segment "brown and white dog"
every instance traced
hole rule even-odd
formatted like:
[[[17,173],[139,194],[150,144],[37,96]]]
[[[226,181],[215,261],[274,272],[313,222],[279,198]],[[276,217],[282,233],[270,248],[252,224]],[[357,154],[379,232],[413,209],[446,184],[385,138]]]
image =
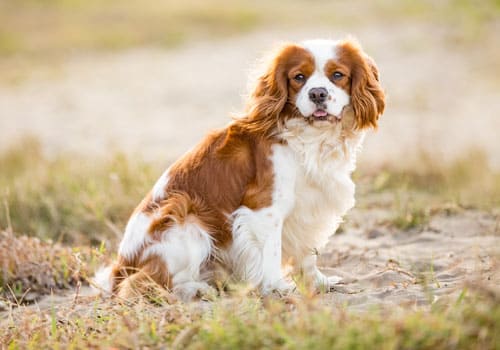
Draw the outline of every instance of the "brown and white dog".
[[[366,129],[375,127],[385,105],[384,93],[379,83],[378,72],[373,60],[353,41],[312,40],[296,44],[288,44],[281,47],[251,93],[245,114],[232,122],[224,129],[212,132],[195,147],[167,169],[131,216],[119,248],[118,260],[115,265],[100,272],[96,279],[107,290],[127,299],[139,291],[141,282],[148,280],[171,290],[185,300],[208,291],[213,278],[211,272],[216,264],[224,266],[234,279],[250,283],[266,294],[273,291],[286,292],[295,287],[282,270],[283,262],[290,263],[316,286],[328,289],[341,279],[335,276],[327,277],[317,269],[315,252],[323,247],[337,228],[343,216],[354,204],[355,186],[350,176],[355,167],[356,155],[362,143]]]

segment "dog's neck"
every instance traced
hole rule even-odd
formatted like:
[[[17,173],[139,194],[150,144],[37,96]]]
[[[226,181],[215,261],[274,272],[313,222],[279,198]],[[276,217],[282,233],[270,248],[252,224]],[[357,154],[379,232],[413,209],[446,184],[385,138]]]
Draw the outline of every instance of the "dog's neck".
[[[347,128],[341,123],[333,124],[322,123],[322,125],[312,125],[305,120],[299,118],[295,118],[287,121],[279,136],[294,152],[304,167],[305,173],[311,176],[325,175],[335,171],[339,171],[350,173],[355,169],[356,158],[357,154],[361,147],[366,131]]]

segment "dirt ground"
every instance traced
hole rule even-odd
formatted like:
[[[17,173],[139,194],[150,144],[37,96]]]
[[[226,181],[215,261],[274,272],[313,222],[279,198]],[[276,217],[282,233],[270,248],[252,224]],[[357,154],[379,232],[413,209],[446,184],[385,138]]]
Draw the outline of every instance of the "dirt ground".
[[[320,265],[324,267],[324,272],[344,277],[345,285],[339,285],[335,292],[328,298],[329,302],[345,303],[353,308],[364,309],[381,304],[390,305],[422,306],[431,304],[446,296],[456,299],[466,286],[482,285],[492,290],[499,290],[500,282],[500,248],[499,244],[500,228],[500,216],[473,210],[462,210],[452,213],[445,210],[433,216],[424,227],[407,231],[395,229],[382,224],[392,213],[383,207],[384,199],[376,195],[377,207],[355,209],[347,218],[344,232],[333,236],[324,253],[320,255]]]

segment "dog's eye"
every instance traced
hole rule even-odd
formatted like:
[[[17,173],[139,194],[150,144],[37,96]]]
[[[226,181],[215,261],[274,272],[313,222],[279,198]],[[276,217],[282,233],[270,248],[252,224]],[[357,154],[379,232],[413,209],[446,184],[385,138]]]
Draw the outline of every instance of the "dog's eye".
[[[294,78],[295,81],[300,82],[304,82],[305,80],[305,76],[302,74],[297,74]]]
[[[340,72],[336,71],[337,72],[334,72],[332,76],[333,80],[338,80],[342,78],[343,76],[344,78],[344,74]]]

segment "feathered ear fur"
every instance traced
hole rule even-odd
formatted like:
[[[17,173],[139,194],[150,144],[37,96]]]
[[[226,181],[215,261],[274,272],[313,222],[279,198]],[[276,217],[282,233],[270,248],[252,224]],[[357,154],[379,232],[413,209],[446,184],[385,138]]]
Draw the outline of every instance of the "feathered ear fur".
[[[376,128],[379,116],[383,113],[385,106],[385,94],[379,82],[379,74],[378,69],[372,59],[362,51],[361,47],[353,41],[349,40],[341,43],[341,51],[346,60],[351,63],[351,102],[354,112],[356,120],[356,127],[361,128],[372,127]]]
[[[282,121],[280,115],[284,108],[288,99],[288,78],[287,74],[288,64],[288,58],[297,50],[297,46],[292,44],[287,44],[279,49],[265,71],[258,79],[254,89],[251,94],[247,106],[247,113],[246,118],[247,126],[264,134],[268,135],[273,133]]]

